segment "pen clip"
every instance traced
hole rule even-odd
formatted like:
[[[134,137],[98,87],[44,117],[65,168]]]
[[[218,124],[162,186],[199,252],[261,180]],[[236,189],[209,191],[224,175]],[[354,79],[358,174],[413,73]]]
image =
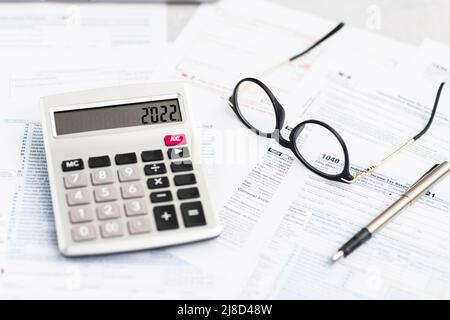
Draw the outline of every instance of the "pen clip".
[[[412,185],[410,186],[409,190],[410,190],[414,187],[419,183],[435,169],[441,165],[441,164],[438,163],[436,164],[432,167],[424,174]]]

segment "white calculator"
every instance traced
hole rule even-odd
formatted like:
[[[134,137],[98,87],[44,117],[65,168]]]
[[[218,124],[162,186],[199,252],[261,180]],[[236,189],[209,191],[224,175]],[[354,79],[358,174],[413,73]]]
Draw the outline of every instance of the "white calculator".
[[[221,233],[220,223],[211,203],[200,158],[200,149],[193,131],[187,93],[183,83],[143,84],[106,88],[48,96],[41,99],[42,118],[49,177],[59,249],[66,256],[104,254],[169,246],[216,237]]]

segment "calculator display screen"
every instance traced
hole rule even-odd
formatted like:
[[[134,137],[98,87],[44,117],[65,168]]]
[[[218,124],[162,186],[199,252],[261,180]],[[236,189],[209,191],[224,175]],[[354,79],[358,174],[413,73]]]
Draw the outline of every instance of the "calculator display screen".
[[[81,109],[56,112],[54,114],[56,133],[60,135],[85,132],[99,130],[138,126],[143,126],[155,124],[178,122],[182,121],[182,117],[178,99],[165,100],[117,105],[111,106]]]

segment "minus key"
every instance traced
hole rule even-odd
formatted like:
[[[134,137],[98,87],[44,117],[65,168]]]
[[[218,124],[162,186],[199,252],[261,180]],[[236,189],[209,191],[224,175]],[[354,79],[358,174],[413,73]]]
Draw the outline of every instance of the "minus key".
[[[150,194],[150,199],[152,203],[156,203],[172,201],[173,199],[172,195],[170,191],[162,191],[158,192],[154,192]]]

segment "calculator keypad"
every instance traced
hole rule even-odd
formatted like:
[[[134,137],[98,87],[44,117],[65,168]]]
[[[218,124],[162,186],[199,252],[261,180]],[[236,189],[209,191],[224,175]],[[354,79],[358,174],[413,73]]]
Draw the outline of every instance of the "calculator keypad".
[[[72,173],[66,174],[64,177],[64,183],[66,188],[69,189],[75,188],[86,187],[88,183],[86,174],[82,172],[74,172]]]
[[[98,202],[103,202],[114,201],[118,199],[118,196],[117,191],[115,186],[111,185],[112,186],[108,186],[98,187],[94,189],[94,193],[95,201]]]
[[[185,226],[187,227],[191,227],[205,225],[206,223],[203,210],[201,203],[202,202],[193,202],[189,203],[185,203],[181,204],[181,209]]]
[[[62,171],[65,172],[71,171],[80,170],[84,169],[84,163],[82,159],[72,159],[74,160],[70,160],[64,161],[62,163]]]
[[[178,222],[175,211],[175,207],[172,205],[166,205],[168,206],[164,206],[154,207],[154,213],[157,229],[161,231],[162,230],[178,229]]]
[[[200,194],[198,188],[194,187],[195,188],[191,188],[179,189],[177,192],[177,196],[179,200],[192,199],[201,197],[200,196]]]
[[[97,156],[87,159],[88,169],[85,169],[83,159],[65,160],[62,164],[63,177],[71,225],[72,241],[79,242],[122,237],[128,235],[133,236],[169,230],[180,229],[179,217],[186,228],[207,225],[201,202],[199,189],[195,185],[197,183],[192,162],[189,158],[190,151],[186,144],[184,134],[179,147],[174,144],[169,144],[164,140],[166,145],[173,146],[166,149],[167,153],[161,149],[144,151],[140,153],[123,153],[112,156]],[[175,206],[172,201],[181,201],[180,205]],[[114,164],[110,163],[113,158]]]
[[[148,212],[146,203],[142,200],[134,200],[125,203],[125,211],[127,216],[132,217],[130,216],[142,215],[146,215]]]
[[[92,240],[96,239],[96,231],[94,226],[92,225],[82,225],[80,226],[75,226],[72,230],[72,237],[75,242],[85,241]]]
[[[140,173],[137,165],[130,165],[128,166],[120,167],[118,170],[118,176],[120,181],[123,182],[131,181],[135,181],[140,179]]]
[[[90,206],[81,206],[79,207],[70,209],[69,211],[71,223],[75,223],[90,222],[94,220],[94,215],[92,210]]]
[[[119,154],[115,156],[115,159],[116,165],[132,164],[137,163],[137,158],[135,153],[126,153],[124,154]]]
[[[121,209],[119,205],[115,203],[107,203],[109,204],[104,204],[99,206],[96,208],[98,220],[105,220],[119,218],[121,215]]]
[[[143,162],[145,162],[160,161],[164,159],[162,150],[151,150],[149,151],[145,151],[141,153],[141,157]]]
[[[147,180],[147,185],[149,189],[153,189],[164,188],[169,187],[170,184],[168,178],[164,176],[165,177],[159,177],[151,178]]]
[[[150,199],[152,203],[156,203],[167,202],[174,200],[170,191],[161,191],[159,192],[152,192],[150,195]]]
[[[111,222],[106,222],[100,225],[101,234],[102,238],[109,238],[123,236],[124,232],[122,222],[118,221],[109,221]]]
[[[171,163],[171,171],[175,173],[182,172],[191,171],[193,170],[193,166],[191,161],[187,160],[183,161],[175,161]]]
[[[89,168],[110,167],[111,163],[109,156],[100,156],[98,157],[93,157],[89,158],[88,162]]]
[[[67,193],[67,202],[69,206],[81,205],[90,203],[91,199],[90,195],[86,189],[77,189],[73,190],[69,190]]]
[[[191,185],[196,184],[196,178],[194,174],[186,174],[182,175],[176,175],[174,178],[174,182],[176,186],[178,186]]]
[[[132,182],[134,183],[129,183],[121,185],[122,198],[125,199],[139,198],[144,197],[145,193],[144,192],[144,188],[140,182]]]
[[[174,148],[168,149],[168,153],[167,151],[168,157],[170,159],[178,159],[190,157],[190,153],[188,148],[186,147],[176,147]]]
[[[97,185],[110,184],[114,182],[114,177],[111,169],[107,168],[102,168],[104,169],[99,169],[92,171],[91,175],[92,183],[93,185]]]
[[[150,220],[147,218],[138,218],[128,221],[128,229],[131,235],[147,233],[151,232],[151,227]]]
[[[164,174],[167,172],[166,167],[164,163],[155,163],[151,165],[145,165],[144,169],[145,175],[149,176],[153,175],[157,175]]]

